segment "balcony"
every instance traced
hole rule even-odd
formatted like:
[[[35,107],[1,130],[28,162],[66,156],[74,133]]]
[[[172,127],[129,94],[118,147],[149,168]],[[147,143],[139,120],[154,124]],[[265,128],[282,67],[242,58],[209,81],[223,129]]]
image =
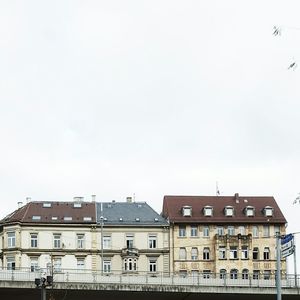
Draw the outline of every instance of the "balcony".
[[[139,256],[139,252],[137,248],[123,248],[121,251],[121,255],[122,257],[131,256],[137,257]]]

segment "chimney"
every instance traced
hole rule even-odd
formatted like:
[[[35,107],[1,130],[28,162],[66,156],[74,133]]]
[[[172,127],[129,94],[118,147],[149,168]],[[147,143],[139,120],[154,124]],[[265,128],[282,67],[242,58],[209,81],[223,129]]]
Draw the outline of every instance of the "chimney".
[[[26,203],[29,203],[31,201],[31,197],[26,197]]]
[[[96,202],[96,195],[91,195],[92,201],[92,202]]]
[[[235,193],[234,198],[235,202],[238,203],[239,203],[239,193]]]
[[[18,208],[21,208],[23,206],[23,202],[20,201],[16,204],[18,204]]]
[[[128,203],[132,203],[132,197],[126,197],[126,202]]]

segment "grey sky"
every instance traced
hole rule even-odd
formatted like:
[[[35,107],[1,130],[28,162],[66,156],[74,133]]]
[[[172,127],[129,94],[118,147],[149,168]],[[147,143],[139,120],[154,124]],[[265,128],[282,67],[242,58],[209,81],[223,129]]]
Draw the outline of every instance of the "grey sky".
[[[160,213],[164,194],[214,195],[217,180],[222,195],[231,195],[237,192],[244,195],[274,195],[288,220],[290,231],[300,231],[298,218],[300,205],[291,206],[299,191],[300,141],[299,127],[300,105],[300,69],[287,70],[291,62],[300,58],[299,1],[90,1],[0,1],[0,129],[2,143],[0,149],[1,217],[16,208],[16,203],[30,196],[34,200],[71,200],[73,196],[86,196],[96,193],[98,201],[122,200],[135,193],[137,200],[146,201]],[[282,36],[271,35],[274,24],[282,28]]]

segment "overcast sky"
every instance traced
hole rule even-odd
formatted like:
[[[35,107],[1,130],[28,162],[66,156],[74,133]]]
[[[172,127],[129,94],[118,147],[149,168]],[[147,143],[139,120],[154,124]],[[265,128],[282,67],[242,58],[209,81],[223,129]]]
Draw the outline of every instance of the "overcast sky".
[[[97,201],[123,201],[134,194],[137,201],[147,201],[156,211],[161,212],[163,196],[167,194],[196,195],[215,195],[217,180],[221,195],[232,195],[237,192],[243,195],[274,196],[289,222],[288,231],[300,231],[300,204],[292,205],[299,192],[300,150],[300,69],[288,69],[289,64],[300,59],[300,1],[178,1],[174,0],[98,1],[24,1],[0,0],[0,132],[1,136],[0,159],[0,218],[17,208],[17,202],[29,197],[33,200],[71,200],[75,196],[83,196],[90,200],[90,194],[97,194]],[[273,36],[273,25],[280,27],[281,35]]]

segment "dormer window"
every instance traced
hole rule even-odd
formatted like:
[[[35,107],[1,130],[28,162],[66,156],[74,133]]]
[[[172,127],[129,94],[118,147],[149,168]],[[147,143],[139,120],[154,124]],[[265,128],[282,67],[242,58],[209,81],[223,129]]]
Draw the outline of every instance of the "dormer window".
[[[267,217],[272,217],[273,215],[273,208],[269,206],[266,206],[264,209],[264,215]]]
[[[234,214],[234,208],[231,206],[226,206],[224,212],[225,212],[225,216],[227,216],[232,217]]]
[[[247,206],[245,209],[245,215],[248,217],[253,217],[254,215],[255,210],[253,206]]]
[[[192,214],[192,207],[190,206],[183,206],[182,209],[182,215],[185,217],[190,217]]]
[[[73,205],[74,208],[81,208],[82,206],[83,205],[79,202],[75,202]]]
[[[209,206],[205,206],[203,210],[204,216],[212,216],[213,214],[213,207]]]

